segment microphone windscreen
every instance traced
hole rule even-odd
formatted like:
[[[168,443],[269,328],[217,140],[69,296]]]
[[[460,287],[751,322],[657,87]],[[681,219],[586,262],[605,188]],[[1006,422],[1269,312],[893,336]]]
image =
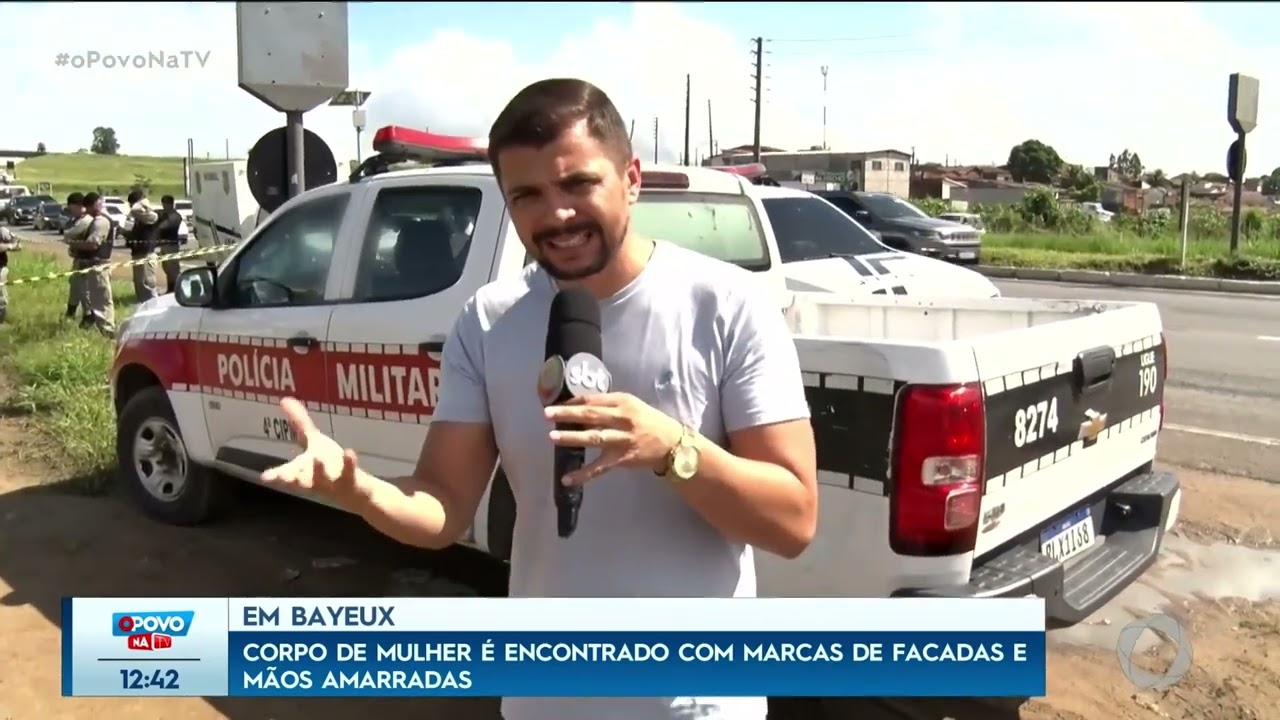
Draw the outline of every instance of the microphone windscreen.
[[[546,357],[558,356],[566,360],[580,353],[586,353],[602,359],[601,313],[598,301],[590,291],[582,287],[561,289],[553,298],[550,309],[546,341]]]

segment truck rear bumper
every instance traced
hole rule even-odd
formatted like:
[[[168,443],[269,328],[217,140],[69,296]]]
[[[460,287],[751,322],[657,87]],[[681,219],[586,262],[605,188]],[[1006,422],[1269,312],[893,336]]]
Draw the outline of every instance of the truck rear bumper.
[[[1157,558],[1167,529],[1176,518],[1181,490],[1177,477],[1168,472],[1146,472],[1130,478],[1090,504],[1097,527],[1098,545],[1080,556],[1063,564],[1043,555],[1035,544],[1018,543],[984,560],[971,571],[969,584],[959,586],[901,590],[892,594],[897,597],[965,597],[970,598],[1036,596],[1046,599],[1047,628],[1051,629],[1077,624],[1102,607],[1149,568]]]

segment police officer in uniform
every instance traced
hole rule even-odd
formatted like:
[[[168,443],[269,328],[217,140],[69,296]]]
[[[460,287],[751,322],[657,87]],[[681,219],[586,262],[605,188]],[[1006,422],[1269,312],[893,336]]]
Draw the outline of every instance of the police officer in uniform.
[[[64,320],[74,320],[78,307],[81,311],[81,326],[87,325],[89,321],[88,314],[88,308],[85,304],[85,287],[83,274],[75,274],[68,277],[68,289],[69,293]],[[84,195],[78,192],[74,192],[68,195],[66,209],[68,216],[68,223],[63,229],[62,235],[63,241],[70,245],[71,232],[80,222],[84,216]],[[72,261],[73,270],[77,268],[77,251],[69,247],[68,254]]]
[[[162,207],[159,213],[159,221],[157,231],[157,242],[161,258],[179,252],[181,248],[181,240],[180,233],[183,221],[181,214],[175,208],[175,198],[171,195],[164,195],[161,199]],[[175,291],[180,271],[180,260],[163,259],[161,265],[166,281],[166,293],[171,293]]]
[[[8,298],[7,284],[8,280],[8,252],[20,249],[20,242],[7,227],[0,227],[0,325],[7,320]]]
[[[155,258],[151,256],[156,246],[156,233],[158,229],[159,215],[151,206],[142,190],[134,190],[127,197],[133,224],[127,236],[127,244],[130,249],[131,259],[137,263],[132,266],[132,276],[136,299],[139,304],[146,302],[157,295]]]
[[[83,197],[83,215],[66,233],[69,245],[73,253],[73,270],[95,270],[72,277],[82,277],[83,299],[87,308],[87,314],[82,326],[94,325],[105,335],[114,335],[114,311],[112,291],[108,270],[104,266],[109,263],[112,251],[113,233],[112,223],[103,211],[101,198],[98,193],[92,192]]]

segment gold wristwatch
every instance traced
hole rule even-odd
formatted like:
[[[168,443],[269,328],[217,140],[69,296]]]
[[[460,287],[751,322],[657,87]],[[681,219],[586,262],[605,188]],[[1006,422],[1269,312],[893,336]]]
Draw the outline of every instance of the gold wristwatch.
[[[680,438],[669,452],[664,465],[660,470],[656,470],[654,474],[674,482],[681,482],[689,479],[698,473],[699,466],[700,452],[695,442],[695,433],[688,426],[682,425]]]

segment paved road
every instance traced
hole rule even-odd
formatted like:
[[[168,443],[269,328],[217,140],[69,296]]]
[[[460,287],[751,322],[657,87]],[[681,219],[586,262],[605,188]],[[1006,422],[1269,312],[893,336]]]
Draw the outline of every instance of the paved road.
[[[1170,374],[1166,394],[1168,416],[1159,454],[1165,462],[1280,482],[1280,298],[1221,293],[1167,291],[1071,284],[995,280],[1005,296],[1142,301],[1156,303],[1160,309],[1169,350]]]

